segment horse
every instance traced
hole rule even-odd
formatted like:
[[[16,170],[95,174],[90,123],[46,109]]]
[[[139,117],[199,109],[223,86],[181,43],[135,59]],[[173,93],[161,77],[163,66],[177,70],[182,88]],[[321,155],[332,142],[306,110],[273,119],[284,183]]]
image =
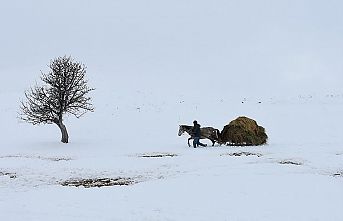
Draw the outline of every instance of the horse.
[[[221,141],[220,135],[221,137],[220,132],[219,130],[212,127],[204,127],[200,129],[201,136],[200,139],[207,139],[211,140],[212,144],[213,147],[216,141],[217,142],[220,144],[221,144],[220,139]],[[189,148],[190,146],[189,140],[194,139],[193,131],[192,133],[193,126],[183,125],[179,125],[179,129],[178,136],[180,136],[184,133],[186,132],[187,133],[190,135],[190,138],[188,138],[188,144]]]

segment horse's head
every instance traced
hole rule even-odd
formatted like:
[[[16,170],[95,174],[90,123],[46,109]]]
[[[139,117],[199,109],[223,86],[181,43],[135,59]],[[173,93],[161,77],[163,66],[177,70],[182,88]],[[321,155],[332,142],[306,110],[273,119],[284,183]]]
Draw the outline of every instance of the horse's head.
[[[179,125],[179,129],[178,136],[181,136],[185,131],[182,125]]]
[[[186,132],[187,133],[190,135],[191,135],[192,131],[193,126],[192,128],[192,126],[184,125],[179,125],[179,130],[178,135],[180,136],[184,133]]]

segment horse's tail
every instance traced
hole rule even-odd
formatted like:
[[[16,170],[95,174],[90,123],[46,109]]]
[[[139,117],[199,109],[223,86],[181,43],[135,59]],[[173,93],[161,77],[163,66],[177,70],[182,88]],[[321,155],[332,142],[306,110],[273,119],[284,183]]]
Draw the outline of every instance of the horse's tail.
[[[215,129],[216,133],[216,138],[217,136],[218,141],[221,141],[221,132],[217,129]]]

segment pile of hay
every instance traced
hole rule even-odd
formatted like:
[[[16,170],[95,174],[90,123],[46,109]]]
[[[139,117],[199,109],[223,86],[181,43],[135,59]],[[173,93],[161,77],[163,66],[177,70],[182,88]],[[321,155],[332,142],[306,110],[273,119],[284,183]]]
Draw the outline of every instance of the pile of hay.
[[[265,134],[265,129],[257,124],[256,121],[246,117],[238,117],[238,118],[232,121],[227,125],[224,127],[221,133],[221,138],[223,142],[228,143],[228,145],[249,146],[253,146],[266,144],[267,142],[268,137],[266,133]]]

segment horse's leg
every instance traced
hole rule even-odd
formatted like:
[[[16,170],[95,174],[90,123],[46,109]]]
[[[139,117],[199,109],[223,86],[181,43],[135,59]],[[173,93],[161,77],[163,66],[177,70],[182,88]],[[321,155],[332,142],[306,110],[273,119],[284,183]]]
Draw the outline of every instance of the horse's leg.
[[[212,147],[213,145],[214,147],[215,141],[211,139],[212,143]]]
[[[190,148],[190,144],[189,141],[193,138],[191,137],[189,138],[188,139],[188,145]]]

